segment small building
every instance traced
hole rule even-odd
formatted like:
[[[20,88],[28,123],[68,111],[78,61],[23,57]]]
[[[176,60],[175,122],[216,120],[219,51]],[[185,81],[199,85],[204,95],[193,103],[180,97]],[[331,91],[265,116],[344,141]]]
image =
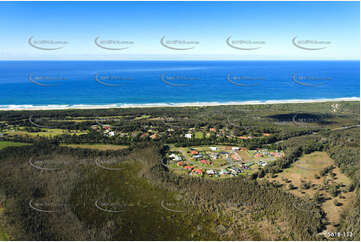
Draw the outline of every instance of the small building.
[[[196,150],[192,150],[191,153],[193,155],[198,155],[200,153]]]
[[[217,151],[217,147],[209,147],[209,149],[213,151]]]
[[[215,174],[214,170],[208,170],[206,171],[207,175],[210,175],[211,176]]]
[[[193,155],[193,158],[198,159],[203,157],[203,155],[201,154],[197,154],[199,155]]]
[[[188,133],[186,135],[185,133],[185,138],[191,139],[192,138],[192,134]]]
[[[192,172],[199,175],[202,175],[203,173],[202,169],[193,169]]]
[[[149,137],[154,140],[156,139],[159,139],[161,137],[157,134],[154,134]]]
[[[238,147],[232,147],[232,151],[239,151],[241,149]]]
[[[182,159],[180,156],[173,153],[170,155],[168,156],[173,159],[175,161],[181,161]]]
[[[231,174],[235,175],[239,173],[235,170],[236,169],[231,168],[229,170]]]
[[[184,166],[184,169],[189,170],[191,170],[195,167],[193,166]]]
[[[211,153],[210,156],[212,159],[218,159],[219,155],[216,153]]]

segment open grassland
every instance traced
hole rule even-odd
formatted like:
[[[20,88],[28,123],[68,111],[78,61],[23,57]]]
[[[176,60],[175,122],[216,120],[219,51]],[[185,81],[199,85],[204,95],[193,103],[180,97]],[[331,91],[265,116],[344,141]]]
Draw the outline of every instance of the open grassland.
[[[54,137],[54,136],[67,134],[68,135],[76,135],[87,134],[87,131],[72,130],[58,129],[53,129],[43,128],[42,127],[41,132],[29,132],[24,130],[18,129],[20,130],[7,130],[3,133],[11,136],[19,135],[22,136],[31,136],[50,137]]]
[[[2,141],[0,141],[0,149],[1,149],[12,146],[21,146],[30,145],[30,144],[18,142]]]
[[[343,189],[351,184],[351,180],[341,172],[339,168],[335,166],[334,161],[324,152],[314,152],[310,154],[304,155],[289,168],[286,169],[276,177],[272,178],[269,176],[266,177],[271,181],[276,181],[283,185],[284,189],[299,197],[306,198],[314,198],[316,191],[325,199],[321,206],[321,208],[326,212],[326,217],[330,223],[327,227],[327,231],[333,231],[337,228],[333,226],[336,225],[340,222],[341,216],[345,209],[348,209],[355,196],[355,192],[348,192]],[[335,196],[329,193],[328,188],[339,185],[341,191]],[[324,169],[331,166],[335,167],[332,171],[325,175],[320,175]],[[310,188],[305,188],[303,187],[305,183],[310,184]],[[336,206],[334,201],[338,201],[340,205]],[[294,189],[290,189],[290,184],[294,185]]]
[[[8,237],[2,225],[2,218],[3,210],[5,209],[1,208],[1,203],[0,205],[0,241],[8,241]]]
[[[124,145],[120,145],[102,144],[63,144],[59,146],[63,146],[75,148],[89,149],[104,150],[119,150],[128,148],[128,146]]]

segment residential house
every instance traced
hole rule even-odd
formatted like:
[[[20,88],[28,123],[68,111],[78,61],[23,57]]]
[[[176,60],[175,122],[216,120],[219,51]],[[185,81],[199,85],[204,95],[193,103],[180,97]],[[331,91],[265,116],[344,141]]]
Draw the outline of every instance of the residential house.
[[[192,172],[199,175],[202,175],[203,173],[202,169],[193,169]]]
[[[191,153],[192,155],[196,155],[200,153],[196,150],[192,150]]]
[[[198,159],[198,158],[202,158],[204,156],[201,154],[197,154],[199,155],[193,155],[193,158]]]
[[[208,170],[206,171],[207,175],[211,176],[215,174],[214,170]]]
[[[182,159],[180,156],[173,153],[174,154],[169,155],[169,157],[173,159],[175,161],[181,161]]]
[[[154,134],[149,137],[154,140],[156,139],[159,139],[161,137],[157,134]]]
[[[189,170],[191,170],[195,167],[193,166],[184,166],[184,169]]]
[[[188,133],[186,135],[185,133],[185,138],[191,139],[192,138],[192,134]]]
[[[218,159],[219,155],[216,153],[211,153],[210,156],[211,159]]]

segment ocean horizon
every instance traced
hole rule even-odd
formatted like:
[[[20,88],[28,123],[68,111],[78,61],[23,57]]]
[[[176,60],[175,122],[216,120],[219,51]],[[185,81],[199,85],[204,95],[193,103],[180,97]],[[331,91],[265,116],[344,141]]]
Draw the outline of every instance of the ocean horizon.
[[[339,100],[360,100],[360,61],[231,61],[0,61],[0,109],[31,109],[86,108],[178,106],[226,105],[305,102]]]

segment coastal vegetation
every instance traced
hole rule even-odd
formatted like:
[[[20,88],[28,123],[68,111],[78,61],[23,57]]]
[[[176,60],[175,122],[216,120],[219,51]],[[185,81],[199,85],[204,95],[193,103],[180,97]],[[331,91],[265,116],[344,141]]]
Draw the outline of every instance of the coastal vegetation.
[[[217,107],[145,108],[82,110],[0,111],[0,210],[0,237],[17,240],[359,240],[359,189],[360,151],[359,134],[359,102],[327,102],[323,103],[222,106]],[[194,167],[185,170],[185,165]],[[211,174],[209,170],[218,171]]]

